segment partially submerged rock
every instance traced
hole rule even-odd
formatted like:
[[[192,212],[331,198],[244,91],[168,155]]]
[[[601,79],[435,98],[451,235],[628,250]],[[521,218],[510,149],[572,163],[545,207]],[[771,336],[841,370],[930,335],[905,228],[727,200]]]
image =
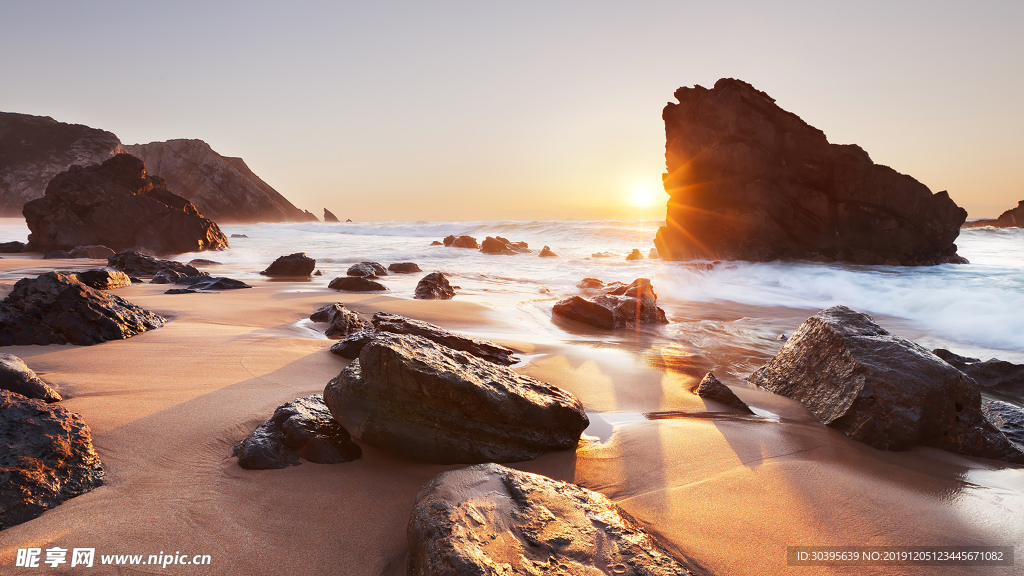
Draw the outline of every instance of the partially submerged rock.
[[[441,272],[432,272],[421,279],[417,284],[414,295],[415,299],[450,299],[457,294],[445,275]]]
[[[228,248],[228,241],[216,224],[202,215],[191,202],[168,191],[160,178],[148,176],[143,161],[128,154],[119,154],[99,164],[87,167],[73,166],[53,178],[47,186],[44,197],[25,203],[23,210],[27,225],[31,232],[28,238],[30,249],[42,251],[57,249],[69,250],[77,246],[102,245],[118,250],[145,248],[160,254],[171,254]]]
[[[370,324],[360,319],[357,313],[349,310],[341,303],[334,303],[323,306],[312,313],[309,318],[314,322],[326,323],[330,325],[325,331],[325,335],[331,338],[342,338],[354,333],[371,328]]]
[[[377,291],[385,291],[389,289],[386,286],[374,280],[365,277],[347,276],[336,278],[329,283],[328,287],[337,290],[354,292]]]
[[[334,214],[326,208],[324,208],[324,212],[323,221],[331,223],[339,222],[339,220],[335,214]]]
[[[225,277],[200,276],[196,277],[183,277],[178,279],[174,284],[181,285],[188,285],[192,290],[199,291],[216,291],[242,289],[252,288],[253,287],[241,281]]]
[[[627,261],[640,260],[644,258],[643,254],[641,253],[639,249],[633,249],[631,253],[625,257]]]
[[[490,463],[442,473],[424,486],[417,496],[408,530],[409,576],[461,576],[469,574],[508,575],[576,574],[585,575],[692,576],[686,565],[674,557],[635,520],[605,496],[573,484]]]
[[[121,271],[131,276],[152,276],[164,269],[172,270],[183,276],[199,276],[204,274],[190,264],[185,264],[171,260],[163,260],[132,250],[127,250],[118,253],[108,258],[108,266]]]
[[[561,300],[553,306],[552,313],[556,315],[604,329],[613,329],[646,324],[666,324],[667,319],[663,310],[657,306],[657,296],[649,280],[641,277],[628,286],[620,283],[611,284],[604,287],[605,293],[591,300],[578,296],[574,296]],[[585,285],[597,287],[596,283],[590,282]]]
[[[382,265],[376,262],[370,262],[360,262],[349,267],[346,273],[348,276],[369,277],[385,276],[388,275],[388,270]]]
[[[80,282],[75,276],[56,272],[49,272],[32,279],[27,278],[17,281],[13,290],[0,304],[0,345],[65,344],[91,345],[110,340],[127,338],[148,330],[161,327],[165,322],[164,318],[114,295],[94,289]]]
[[[204,266],[218,266],[222,264],[221,262],[211,260],[207,259],[197,258],[198,259],[193,259],[188,262],[188,265],[195,267]]]
[[[101,485],[103,480],[102,466],[93,446],[89,428],[78,414],[72,413],[58,404],[50,404],[0,389],[0,530],[31,520],[68,499],[81,495]]]
[[[1019,202],[1017,207],[1008,210],[1004,212],[996,219],[981,219],[963,223],[962,228],[990,227],[1003,228],[1019,228],[1024,227],[1024,200]]]
[[[541,257],[557,257],[558,255],[551,250],[546,244],[542,249],[539,255]]]
[[[598,279],[594,278],[585,278],[577,284],[577,287],[586,290],[603,288],[606,284],[604,282]]]
[[[245,234],[234,233],[229,236],[232,238],[247,238],[249,237]]]
[[[21,358],[10,354],[0,354],[0,389],[16,393],[31,399],[39,399],[49,403],[58,402],[63,399],[60,395],[36,375]]]
[[[983,362],[977,358],[972,358],[961,356],[944,349],[934,349],[933,353],[972,378],[987,392],[992,394],[1009,397],[1019,401],[1024,400],[1024,365],[1015,364],[993,358]]]
[[[77,246],[69,252],[70,257],[75,259],[79,258],[100,259],[105,260],[115,255],[115,251],[103,245],[90,245],[88,246]]]
[[[488,236],[481,244],[481,250],[483,253],[497,255],[512,255],[530,251],[526,242],[512,242],[505,238],[501,237],[492,237]]]
[[[882,450],[900,451],[923,445],[966,455],[1024,463],[1024,454],[1012,446],[1006,438],[985,419],[981,411],[981,397],[977,383],[921,346],[888,333],[867,316],[843,306],[835,306],[812,316],[795,331],[777,355],[749,377],[748,381],[772,392],[798,400],[823,423],[844,433],[851,438]]]
[[[1024,409],[1009,403],[997,400],[982,402],[982,411],[988,421],[1005,435],[1010,441],[1014,442],[1020,447],[1024,448]]]
[[[412,262],[403,262],[399,263],[393,263],[389,265],[387,269],[389,272],[400,273],[414,273],[422,271],[416,263]]]
[[[130,277],[123,272],[117,271],[111,271],[103,269],[94,269],[74,273],[74,276],[83,283],[95,289],[102,290],[106,290],[129,286],[133,283]]]
[[[322,394],[298,398],[277,408],[271,419],[263,423],[252,433],[233,447],[232,455],[238,458],[239,467],[250,469],[278,469],[300,464],[299,458],[315,463],[328,464],[347,462],[357,459],[361,456],[361,448],[351,440],[349,433],[333,418],[324,403]]]
[[[285,255],[278,258],[266,269],[259,274],[274,277],[310,277],[315,268],[316,260],[308,257],[303,253],[294,253],[289,255]]]
[[[449,235],[448,237],[444,238],[443,242],[445,246],[460,248],[466,248],[477,249],[479,246],[476,239],[470,236],[463,235],[457,237],[453,235]]]
[[[753,414],[748,405],[744,402],[730,389],[716,378],[712,373],[708,372],[697,386],[692,391],[697,395],[706,399],[721,403],[746,413]]]
[[[328,383],[323,397],[334,417],[357,439],[364,443],[395,452],[412,459],[440,463],[510,462],[533,459],[547,452],[574,448],[589,422],[578,399],[563,390],[495,364],[416,336],[378,332],[362,349],[358,358]]]

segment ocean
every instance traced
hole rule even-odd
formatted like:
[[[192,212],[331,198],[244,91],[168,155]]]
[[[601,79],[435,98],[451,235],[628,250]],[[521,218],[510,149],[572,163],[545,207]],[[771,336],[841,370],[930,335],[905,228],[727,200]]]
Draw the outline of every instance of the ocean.
[[[622,331],[597,336],[551,320],[550,309],[557,300],[579,292],[575,285],[585,278],[627,282],[639,277],[650,278],[671,323],[667,326],[643,327],[643,345],[681,354],[703,354],[717,369],[742,379],[781,348],[780,335],[789,335],[805,318],[826,307],[842,304],[871,315],[885,328],[930,348],[944,347],[965,355],[1024,363],[1024,229],[963,229],[956,245],[971,264],[924,267],[902,267],[792,262],[751,263],[747,262],[684,263],[655,260],[626,261],[624,257],[635,248],[647,256],[660,221],[461,221],[447,222],[280,223],[221,226],[226,235],[245,234],[249,238],[230,238],[231,250],[180,255],[177,259],[209,258],[226,264],[214,272],[243,280],[261,278],[258,273],[279,255],[304,251],[325,274],[310,281],[327,283],[357,261],[371,260],[385,264],[413,261],[426,272],[441,270],[460,288],[457,298],[512,312],[521,324],[540,338],[626,345],[638,339]],[[513,241],[526,241],[535,253],[496,257],[471,250],[431,246],[431,241],[465,233],[478,239],[499,235]],[[393,296],[411,298],[418,275],[392,275],[384,279]],[[4,219],[0,221],[0,241],[24,240],[29,232],[22,219]],[[538,258],[537,253],[547,244],[559,258]]]

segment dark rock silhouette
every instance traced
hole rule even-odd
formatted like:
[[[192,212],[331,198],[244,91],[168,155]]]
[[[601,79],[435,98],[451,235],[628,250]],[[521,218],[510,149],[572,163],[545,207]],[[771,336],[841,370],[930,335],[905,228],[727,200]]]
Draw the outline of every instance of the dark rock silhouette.
[[[556,315],[604,329],[613,329],[644,324],[663,324],[667,322],[664,311],[657,306],[657,296],[649,280],[641,278],[627,286],[620,283],[615,283],[604,287],[604,293],[591,300],[578,296],[574,296],[561,300],[553,306],[552,313]]]
[[[278,258],[266,269],[259,274],[273,277],[277,276],[286,277],[310,277],[315,267],[316,261],[306,256],[305,253],[293,253],[293,254],[282,256]]]
[[[312,322],[328,323],[329,327],[325,331],[325,335],[331,338],[342,338],[354,333],[362,331],[370,328],[370,324],[360,319],[357,313],[349,310],[341,303],[334,303],[323,306],[312,313],[309,318]]]
[[[1011,441],[1017,444],[1020,448],[1024,449],[1024,409],[1012,404],[997,400],[982,402],[982,411],[988,421],[999,430]]]
[[[324,208],[324,212],[323,221],[326,222],[339,222],[339,219],[331,212],[328,209]]]
[[[962,228],[990,227],[1005,228],[1019,228],[1024,227],[1024,200],[1019,202],[1017,207],[1008,210],[1004,212],[996,219],[981,219],[963,223]]]
[[[54,390],[37,376],[22,359],[11,354],[0,354],[0,389],[16,393],[31,399],[38,399],[48,403],[58,402],[62,400],[61,395]]]
[[[578,399],[563,390],[495,364],[417,336],[377,332],[361,350],[358,357],[325,387],[324,399],[333,416],[359,441],[412,459],[438,463],[511,462],[529,460],[548,452],[574,448],[589,422]]]
[[[103,162],[125,150],[117,136],[109,132],[77,124],[61,123],[49,117],[0,112],[0,217],[21,217],[24,203],[42,197],[48,184],[53,177],[75,165],[86,166]]]
[[[103,269],[94,269],[74,273],[75,277],[84,284],[98,290],[106,290],[129,286],[133,283],[130,277],[123,272],[117,271],[111,271]]]
[[[1013,447],[1004,435],[992,426],[982,415],[979,385],[975,381],[919,345],[888,333],[867,316],[843,306],[835,306],[812,316],[795,331],[777,355],[749,377],[748,381],[769,391],[800,401],[823,423],[844,433],[851,438],[882,450],[900,451],[923,445],[966,455],[1024,463],[1024,453]]]
[[[315,463],[330,464],[348,462],[361,457],[361,448],[351,440],[349,433],[332,417],[323,401],[323,396],[318,394],[298,398],[277,408],[271,419],[263,423],[252,433],[233,447],[232,455],[238,458],[239,467],[250,469],[278,469],[300,464],[299,458]]]
[[[99,245],[93,245],[89,246],[78,246],[71,250],[69,253],[70,258],[80,258],[99,259],[106,260],[115,254],[115,251],[105,246]]]
[[[367,277],[345,276],[336,278],[329,283],[328,287],[337,290],[355,292],[378,291],[385,291],[389,289],[386,286]]]
[[[753,414],[748,405],[736,396],[734,392],[716,378],[712,373],[708,372],[697,386],[692,390],[696,395],[729,406],[746,413]]]
[[[10,241],[12,242],[0,243],[0,253],[19,253],[23,251],[27,244],[19,241]]]
[[[225,223],[252,222],[301,222],[310,220],[308,213],[297,208],[282,195],[252,172],[241,158],[223,156],[214,151],[205,141],[194,139],[179,139],[160,142],[124,146],[127,152],[143,160],[149,174],[163,179],[170,190],[192,202],[199,212],[218,222]]]
[[[981,386],[983,391],[992,394],[1010,398],[1019,402],[1024,401],[1024,366],[993,358],[987,361],[961,356],[944,349],[934,349],[933,353],[973,379]]]
[[[416,263],[410,262],[403,262],[401,263],[393,263],[389,265],[387,269],[389,272],[402,273],[410,273],[423,272]]]
[[[177,272],[182,276],[197,276],[205,274],[189,264],[185,264],[171,260],[162,260],[146,254],[131,250],[126,250],[108,258],[108,266],[122,271],[131,276],[151,276],[162,270],[167,269]]]
[[[102,244],[116,250],[143,248],[162,254],[169,254],[228,248],[228,241],[215,223],[206,218],[187,200],[168,191],[160,178],[148,176],[143,161],[127,154],[119,154],[101,164],[85,167],[74,166],[54,177],[50,182],[43,197],[26,203],[23,212],[30,231],[29,250],[40,251],[59,249],[69,250],[77,246]]]
[[[376,262],[360,262],[349,267],[346,273],[349,276],[369,277],[386,276],[388,275],[388,270],[382,265]]]
[[[103,481],[103,468],[92,444],[90,430],[78,414],[72,413],[58,404],[50,404],[0,389],[0,530],[28,521],[69,499],[87,492],[101,485]]]
[[[0,304],[0,345],[65,344],[89,345],[111,340],[127,338],[147,330],[161,327],[166,322],[163,318],[114,295],[86,286],[74,276],[55,272],[48,272],[36,278],[24,278],[16,283],[13,290]]]
[[[203,274],[203,276],[192,276],[179,278],[174,283],[178,285],[187,285],[194,291],[216,291],[240,289],[252,288],[253,287],[241,281],[225,277],[214,277]]]
[[[362,349],[373,337],[376,333],[376,329],[369,329],[350,334],[339,341],[330,348],[331,352],[344,358],[352,360],[358,358],[359,353]]]
[[[957,254],[954,242],[967,215],[944,191],[934,194],[923,184],[888,167],[875,164],[859,146],[829,144],[824,133],[777,106],[772,98],[740,80],[720,79],[712,90],[698,86],[675,91],[679,104],[669,103],[664,110],[667,172],[662,180],[670,196],[667,224],[658,231],[655,244],[663,260],[714,259],[765,261],[783,258],[848,261],[866,264],[924,265],[967,262]]]
[[[447,276],[440,272],[432,272],[419,280],[415,289],[414,297],[417,299],[451,299],[457,294],[448,280]]]
[[[51,250],[44,253],[43,259],[70,259],[71,257],[69,252],[64,250]]]
[[[408,529],[409,575],[460,576],[471,574],[624,574],[650,576],[693,576],[684,563],[674,557],[635,520],[605,496],[577,485],[493,464],[482,464],[463,469],[444,472],[426,484],[417,495]]]

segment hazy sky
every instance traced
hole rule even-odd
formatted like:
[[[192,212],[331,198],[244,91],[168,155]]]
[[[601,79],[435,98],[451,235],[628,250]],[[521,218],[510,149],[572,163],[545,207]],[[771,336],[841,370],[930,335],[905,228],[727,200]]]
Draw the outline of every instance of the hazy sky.
[[[974,217],[994,216],[1024,199],[1024,1],[999,2],[598,2],[594,1],[444,2],[69,2],[0,0],[0,110],[41,115],[114,131],[125,144],[180,138],[202,138],[223,155],[241,156],[257,174],[299,206],[319,214],[325,206],[341,217],[359,220],[664,217],[664,133],[661,110],[676,88],[734,77],[748,81],[827,134],[831,142],[860,144],[875,160],[916,177],[935,191],[944,189]],[[630,207],[632,194],[641,190],[657,191],[657,208]]]

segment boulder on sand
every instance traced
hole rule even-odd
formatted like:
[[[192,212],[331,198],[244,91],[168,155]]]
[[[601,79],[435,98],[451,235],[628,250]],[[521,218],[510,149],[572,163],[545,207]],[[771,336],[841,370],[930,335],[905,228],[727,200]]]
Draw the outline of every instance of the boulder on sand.
[[[552,313],[559,316],[605,329],[613,329],[644,324],[666,324],[667,320],[664,311],[657,306],[657,296],[649,280],[644,278],[638,278],[628,286],[620,283],[614,283],[605,287],[605,293],[591,300],[578,296],[574,296],[561,300],[553,306]],[[594,282],[585,285],[597,287]]]
[[[549,574],[675,576],[692,576],[685,563],[674,557],[635,520],[602,494],[562,481],[489,463],[442,473],[422,487],[417,496],[408,528],[409,572],[411,576],[462,576],[468,574],[513,574],[532,575]]]
[[[0,345],[64,344],[91,345],[110,340],[127,338],[148,330],[161,327],[165,319],[117,296],[90,287],[79,281],[75,276],[56,272],[49,272],[32,279],[24,278],[16,283],[13,290],[0,304]]]
[[[57,404],[50,404],[0,389],[0,530],[31,520],[68,499],[81,495],[101,485],[103,480],[102,466],[92,443],[90,430],[80,416]]]
[[[346,273],[349,276],[369,277],[384,276],[388,276],[388,270],[382,265],[376,262],[365,261],[353,265],[349,267]]]
[[[393,263],[389,265],[387,269],[389,272],[402,273],[414,273],[422,271],[416,263],[412,262],[403,262],[399,263]]]
[[[205,217],[187,200],[168,191],[160,178],[148,176],[143,161],[128,154],[119,154],[100,164],[87,167],[74,166],[50,180],[43,197],[26,203],[23,211],[29,231],[29,248],[34,251],[69,250],[77,246],[102,245],[117,250],[144,248],[159,254],[172,254],[229,248],[228,241],[217,225]]]
[[[1024,449],[1024,409],[1009,403],[997,400],[982,402],[982,411],[987,419],[1011,441]]]
[[[351,334],[370,328],[370,324],[360,319],[357,313],[349,310],[341,303],[333,303],[321,307],[312,313],[309,318],[314,322],[326,323],[330,325],[324,333],[330,338],[342,338]]]
[[[161,260],[149,255],[143,254],[133,250],[127,250],[118,253],[108,258],[108,266],[121,271],[131,276],[152,276],[165,269],[172,270],[183,276],[199,276],[205,274],[191,265],[169,260]]]
[[[981,395],[976,382],[923,347],[887,332],[866,316],[841,305],[821,311],[805,321],[788,339],[778,354],[749,377],[748,381],[766,390],[800,401],[823,423],[844,433],[851,438],[882,450],[903,451],[918,446],[928,446],[966,455],[1024,463],[1024,453],[1014,448],[1007,438],[987,421],[981,411]]]
[[[333,416],[357,439],[364,443],[395,452],[412,459],[438,463],[514,462],[533,459],[547,452],[574,448],[589,422],[581,404],[574,396],[558,388],[463,352],[454,350],[421,337],[378,332],[362,349],[358,357],[326,386],[323,397]]]
[[[310,277],[315,267],[316,263],[315,259],[309,258],[303,253],[294,253],[289,255],[285,255],[278,258],[266,269],[259,274],[274,277]]]
[[[106,260],[115,255],[115,251],[105,246],[99,245],[93,245],[89,246],[77,246],[69,252],[69,256],[76,259],[81,258],[99,259]]]
[[[343,291],[356,292],[379,291],[388,291],[387,287],[381,283],[366,277],[348,276],[333,279],[328,286],[329,288]]]
[[[120,271],[111,271],[103,269],[94,269],[74,273],[74,276],[80,281],[88,286],[98,290],[108,290],[132,285],[132,280],[128,275]]]
[[[721,403],[746,413],[753,414],[748,405],[736,396],[734,392],[721,382],[709,371],[697,386],[693,388],[693,392],[700,397]]]
[[[457,294],[448,280],[447,276],[440,272],[432,272],[419,280],[415,289],[414,296],[417,299],[451,299]]]
[[[296,399],[277,408],[271,419],[262,424],[246,438],[234,445],[232,455],[238,458],[239,467],[250,469],[278,469],[300,464],[299,457],[314,463],[330,464],[348,462],[361,457],[361,448],[351,440],[350,435],[331,415],[323,401],[323,396],[318,394]]]
[[[0,388],[16,393],[31,399],[39,399],[49,403],[58,402],[63,399],[59,394],[37,376],[20,357],[9,354],[0,354]]]

